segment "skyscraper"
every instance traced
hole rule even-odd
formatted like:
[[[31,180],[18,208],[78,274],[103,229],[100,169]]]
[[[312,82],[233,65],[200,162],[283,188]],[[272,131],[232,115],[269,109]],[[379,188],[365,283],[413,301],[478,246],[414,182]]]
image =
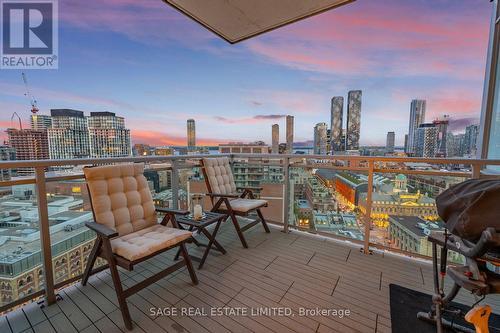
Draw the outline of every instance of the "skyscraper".
[[[473,157],[476,156],[477,150],[477,142],[479,131],[479,126],[477,125],[470,125],[466,127],[464,141],[464,153]]]
[[[347,124],[346,150],[359,150],[360,129],[361,111],[361,106],[362,90],[356,90],[354,91],[349,91],[348,96]]]
[[[409,135],[407,134],[405,134],[404,139],[404,152],[407,153],[408,153],[408,141]]]
[[[321,155],[326,155],[327,153],[327,124],[325,123],[318,123],[314,128],[314,154]]]
[[[89,117],[87,118],[90,149],[90,157],[94,158],[115,157],[123,157],[130,156],[131,154],[130,130],[125,128],[125,121],[123,117],[117,117],[113,112],[91,112]]]
[[[441,118],[439,118],[433,121],[433,123],[438,129],[437,147],[436,156],[439,157],[446,157],[447,155],[447,130],[449,122],[449,116],[445,115]]]
[[[332,154],[335,152],[344,151],[345,147],[342,143],[342,133],[343,111],[343,106],[344,98],[340,96],[332,97],[331,104],[331,144],[331,148]]]
[[[46,130],[51,127],[52,121],[50,115],[32,114],[30,118],[31,124],[31,129],[36,130]]]
[[[434,124],[430,123],[424,123],[419,126],[417,130],[416,137],[415,151],[415,155],[419,157],[435,157],[438,151],[438,135],[439,129]]]
[[[51,109],[52,127],[47,130],[49,147],[49,154],[51,159],[63,159],[84,158],[88,158],[90,154],[89,136],[87,122],[83,112],[70,109]]]
[[[465,142],[465,134],[458,134],[454,135],[453,133],[449,132],[447,134],[447,157],[463,157],[465,153],[466,155]]]
[[[386,144],[386,148],[387,152],[394,152],[395,144],[395,132],[388,132],[387,135]]]
[[[278,154],[279,152],[279,125],[277,124],[273,124],[272,127],[272,153],[274,154]]]
[[[187,122],[187,142],[188,150],[190,150],[196,147],[196,137],[195,124],[195,120],[193,119],[188,119]]]
[[[408,137],[407,154],[411,155],[415,154],[416,140],[417,131],[420,125],[420,124],[424,123],[425,119],[426,105],[426,100],[421,100],[415,99],[411,101],[410,111],[409,128]]]
[[[286,117],[286,153],[289,154],[293,154],[293,150],[294,130],[294,116],[288,115]]]

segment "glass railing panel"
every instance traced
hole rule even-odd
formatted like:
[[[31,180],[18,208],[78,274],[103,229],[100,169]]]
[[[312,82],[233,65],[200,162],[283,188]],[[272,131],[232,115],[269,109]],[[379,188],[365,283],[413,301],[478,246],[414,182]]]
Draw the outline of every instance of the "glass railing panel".
[[[69,280],[80,276],[86,267],[86,263],[95,239],[95,233],[86,227],[84,223],[93,221],[93,217],[90,200],[85,180],[83,176],[78,179],[59,179],[55,181],[47,181],[46,186],[48,206],[49,226],[54,276],[54,283],[59,284]],[[76,174],[82,171],[77,168],[73,170],[65,170],[70,174]],[[103,264],[100,259],[97,264]]]
[[[251,189],[255,197],[268,201],[268,206],[261,209],[263,214],[267,221],[277,224],[283,224],[284,218],[284,204],[285,184],[284,180],[285,174],[285,170],[282,158],[275,158],[266,157],[252,158],[251,156],[243,158],[235,157],[233,160],[232,167],[236,177],[235,182],[237,187]]]
[[[196,166],[191,166],[193,167],[179,169],[177,173],[178,175],[178,185],[179,183],[178,192],[178,209],[190,210],[190,194],[206,193],[206,189],[202,175],[200,167]]]
[[[95,240],[95,233],[86,227],[85,223],[93,220],[92,206],[87,187],[83,174],[83,166],[65,166],[56,168],[50,168],[46,174],[47,181],[46,186],[50,231],[51,249],[54,278],[54,284],[60,285],[80,277],[83,273]],[[171,167],[170,163],[151,163],[147,162],[144,174],[148,182],[155,204],[162,207],[172,207]],[[99,257],[94,265],[94,269],[106,263]]]
[[[251,189],[255,197],[268,201],[268,206],[262,209],[265,218],[270,222],[282,224],[284,217],[283,203],[284,187],[284,172],[283,161],[279,158],[274,159],[245,157],[243,158],[235,158],[232,162],[232,167],[235,184],[240,191],[242,187]],[[207,189],[203,173],[200,167],[197,166],[186,170],[179,170],[179,174],[184,173],[184,177],[179,177],[179,187],[181,190],[186,189],[188,196],[200,193],[204,194],[207,193]],[[209,211],[212,207],[212,203],[208,197],[203,199],[204,209]]]
[[[34,184],[22,185],[0,186],[0,307],[5,307],[44,288],[44,280],[40,239],[36,190]],[[11,176],[8,180],[15,180],[17,176]]]
[[[237,186],[254,188],[255,196],[269,201],[269,206],[263,209],[264,216],[271,222],[282,223],[287,215],[290,227],[310,232],[358,241],[365,240],[365,217],[370,208],[370,243],[391,250],[424,256],[430,255],[430,246],[423,236],[431,229],[442,230],[442,223],[437,216],[435,202],[436,196],[449,187],[466,179],[464,173],[471,174],[471,165],[423,165],[415,163],[375,161],[374,168],[372,200],[368,202],[369,162],[361,158],[310,159],[304,156],[291,158],[291,165],[288,172],[290,182],[285,184],[286,170],[283,164],[284,158],[278,156],[265,158],[237,157],[233,160],[233,169]],[[15,170],[0,170],[0,306],[7,306],[44,288],[36,187],[33,183],[31,169],[21,169]],[[46,193],[48,204],[49,226],[54,274],[54,283],[60,285],[73,280],[83,273],[95,236],[84,224],[92,219],[91,205],[82,171],[83,166],[50,167],[46,171]],[[197,159],[179,158],[175,163],[167,159],[155,162],[146,161],[145,175],[157,206],[188,209],[190,194],[207,192],[205,182]],[[406,215],[416,220],[406,228],[415,230],[416,237],[405,231],[405,222],[400,221]],[[204,207],[208,211],[212,206],[209,198],[205,196]],[[460,257],[450,253],[451,261],[460,262]],[[288,204],[283,201],[286,197],[290,198]],[[435,174],[424,174],[428,171]]]
[[[85,226],[85,222],[93,221],[93,216],[90,198],[85,180],[83,176],[83,166],[66,166],[55,168],[50,168],[46,174],[47,179],[46,186],[50,229],[50,235],[54,277],[54,284],[63,284],[81,276],[85,268],[95,240],[95,233]],[[162,207],[172,207],[172,171],[170,162],[146,162],[144,174],[152,194],[155,205]],[[93,269],[105,264],[104,260],[98,258]],[[55,181],[51,177],[57,177]]]
[[[169,160],[168,162],[154,162],[146,163],[144,174],[148,182],[149,188],[151,192],[155,206],[160,207],[171,208],[175,205],[173,204],[174,196],[172,188],[173,181],[172,164]]]
[[[335,165],[326,163],[322,166],[329,168],[322,168],[321,164],[315,163],[314,167],[300,166],[290,168],[290,225],[300,230],[360,241],[364,240],[364,219],[362,213],[357,207],[357,201],[362,182],[348,186],[356,174],[347,173],[343,170],[336,170],[331,167]]]

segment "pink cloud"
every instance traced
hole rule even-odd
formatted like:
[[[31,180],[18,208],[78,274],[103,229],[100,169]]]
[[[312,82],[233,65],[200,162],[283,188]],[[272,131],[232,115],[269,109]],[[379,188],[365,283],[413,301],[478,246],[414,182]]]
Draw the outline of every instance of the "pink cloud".
[[[153,145],[178,146],[184,146],[187,144],[187,140],[186,136],[177,135],[173,135],[165,133],[155,131],[145,130],[132,130],[131,133],[133,143],[145,143]],[[214,138],[196,138],[197,145],[217,145],[221,143],[227,142],[227,140]]]
[[[481,93],[481,89],[477,89],[473,90],[463,86],[446,86],[435,89],[426,87],[418,89],[416,88],[409,93],[408,91],[395,90],[392,95],[392,98],[396,103],[405,105],[405,113],[409,112],[410,101],[413,99],[424,99],[427,101],[426,116],[428,122],[435,118],[445,114],[460,117],[478,117],[480,110],[482,97]]]
[[[355,60],[351,57],[337,57],[333,56],[332,51],[326,44],[322,43],[312,47],[298,43],[291,43],[286,40],[278,40],[269,43],[264,40],[256,40],[249,43],[248,48],[255,53],[259,54],[266,57],[271,60],[275,61],[295,69],[310,71],[327,72],[336,72],[344,74],[351,74],[354,72],[369,71],[373,63],[366,59],[357,59]]]
[[[249,49],[269,61],[296,69],[354,76],[443,76],[464,79],[481,79],[484,72],[484,65],[487,43],[490,4],[470,1],[469,8],[463,8],[461,13],[451,10],[434,10],[430,4],[406,1],[389,1],[382,6],[374,1],[360,1],[275,31],[246,43]]]
[[[428,117],[437,117],[443,114],[447,114],[460,117],[475,115],[473,116],[480,114],[481,99],[480,95],[476,96],[469,91],[447,91],[440,95],[436,94],[429,98],[428,107],[429,110]]]

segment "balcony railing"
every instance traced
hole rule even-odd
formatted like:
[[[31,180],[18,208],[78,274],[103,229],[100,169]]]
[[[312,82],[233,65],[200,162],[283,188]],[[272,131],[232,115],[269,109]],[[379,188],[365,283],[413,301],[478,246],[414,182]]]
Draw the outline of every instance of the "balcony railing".
[[[415,238],[416,231],[408,230],[407,225],[389,222],[389,216],[420,216],[436,227],[434,196],[452,184],[469,178],[496,177],[482,172],[485,166],[500,166],[500,160],[381,157],[305,155],[239,154],[221,154],[230,158],[234,167],[241,169],[248,164],[253,169],[263,166],[260,179],[239,172],[235,182],[249,183],[260,182],[260,196],[270,202],[264,213],[272,223],[282,225],[283,232],[298,229],[359,243],[365,254],[373,247],[420,257],[426,257],[425,237]],[[205,192],[199,160],[208,155],[184,155],[180,156],[154,156],[96,159],[22,161],[0,162],[0,170],[33,169],[32,176],[20,177],[0,181],[0,188],[14,187],[15,191],[1,191],[8,194],[0,195],[0,252],[0,313],[42,295],[50,305],[55,302],[57,289],[80,278],[93,238],[82,223],[91,216],[82,170],[83,166],[135,162],[145,162],[148,170],[159,171],[151,180],[155,203],[160,205],[187,208],[190,193]],[[423,169],[420,163],[435,167]],[[30,185],[35,187],[35,193],[30,193]]]

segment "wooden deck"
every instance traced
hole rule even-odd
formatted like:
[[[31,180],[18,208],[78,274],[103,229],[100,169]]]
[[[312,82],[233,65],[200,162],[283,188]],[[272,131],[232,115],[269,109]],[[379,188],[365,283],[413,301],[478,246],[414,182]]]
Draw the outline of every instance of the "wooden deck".
[[[215,251],[211,252],[203,269],[196,271],[201,283],[197,286],[192,286],[185,269],[154,284],[128,299],[135,332],[212,332],[216,333],[233,332],[305,332],[390,332],[389,284],[394,283],[418,290],[432,291],[432,276],[429,263],[378,253],[368,256],[360,253],[357,247],[298,232],[284,234],[277,228],[271,228],[271,234],[265,234],[261,226],[257,226],[246,234],[251,249],[243,249],[231,225],[226,222],[217,238],[229,252],[224,256]],[[103,332],[107,333],[126,332],[108,271],[106,270],[90,278],[89,285],[84,288],[78,283],[58,291],[62,299],[57,304],[41,309],[35,302],[0,318],[0,332]],[[136,267],[133,272],[122,271],[124,285],[129,286],[159,270],[171,261],[175,253],[171,251]],[[287,308],[293,310],[293,316],[264,315],[256,316],[249,315],[243,316],[232,315],[210,316],[211,309],[217,308],[222,311],[226,307],[234,310],[244,308],[249,312],[261,308]],[[342,317],[313,315],[299,316],[299,308],[316,309],[348,309],[351,315]],[[152,315],[151,309],[175,309],[179,312],[177,316]],[[205,311],[209,316],[196,314],[186,315],[181,314],[182,309]],[[473,299],[466,295],[460,295],[460,301],[470,303]],[[488,303],[499,309],[499,300],[491,298]],[[190,248],[190,254],[201,255],[198,249]]]

